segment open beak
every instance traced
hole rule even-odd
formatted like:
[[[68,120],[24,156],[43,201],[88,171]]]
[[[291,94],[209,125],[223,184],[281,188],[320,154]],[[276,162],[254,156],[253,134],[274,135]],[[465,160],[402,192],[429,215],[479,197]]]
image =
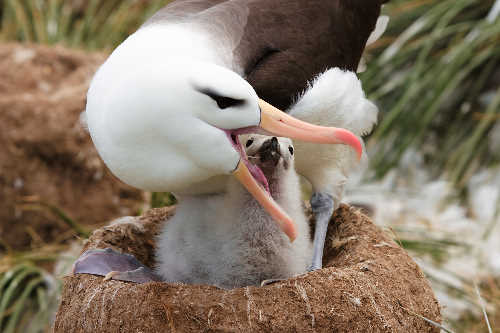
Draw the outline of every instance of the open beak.
[[[249,192],[273,218],[277,223],[282,231],[288,236],[291,242],[293,242],[297,236],[297,232],[296,227],[293,221],[274,200],[269,193],[270,192],[265,191],[252,175],[248,169],[246,159],[242,159],[233,173],[236,178],[244,185]]]
[[[279,110],[263,100],[259,100],[259,106],[261,110],[261,121],[256,131],[269,135],[284,137],[308,142],[326,144],[345,144],[350,146],[357,152],[358,158],[361,158],[362,150],[362,145],[358,137],[349,131],[344,129],[331,127],[326,127],[310,124],[297,119]],[[249,169],[251,166],[242,147],[237,147],[242,157],[236,169],[233,173],[242,184],[254,197],[273,218],[278,224],[281,229],[289,238],[293,242],[297,235],[297,230],[293,221],[273,199],[267,190],[261,186]],[[251,132],[248,130],[244,130],[241,134]]]

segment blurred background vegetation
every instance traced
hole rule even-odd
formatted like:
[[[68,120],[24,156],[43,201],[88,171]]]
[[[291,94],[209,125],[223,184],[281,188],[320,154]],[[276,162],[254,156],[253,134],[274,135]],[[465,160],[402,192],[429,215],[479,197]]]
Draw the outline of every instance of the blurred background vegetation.
[[[498,65],[500,54],[500,26],[497,19],[499,7],[492,11],[494,0],[480,0],[409,1],[399,0],[391,3],[388,13],[391,19],[387,32],[369,52],[372,58],[365,73],[361,75],[365,89],[371,98],[377,101],[384,114],[372,138],[378,143],[372,162],[379,178],[396,165],[409,147],[425,151],[425,158],[434,175],[445,173],[458,187],[463,187],[470,176],[482,166],[496,164],[500,161],[500,148],[487,146],[489,134],[500,118],[500,69]]]
[[[5,0],[1,8],[2,22],[0,33],[0,38],[4,40],[16,40],[28,42],[44,43],[50,45],[57,44],[90,50],[111,50],[132,33],[148,18],[163,6],[167,4],[170,0],[41,0]]]
[[[378,126],[367,143],[372,156],[372,176],[379,179],[398,166],[407,151],[416,150],[423,153],[424,166],[434,178],[444,177],[453,183],[459,194],[465,195],[469,179],[481,169],[496,167],[500,161],[500,22],[498,18],[500,2],[492,0],[391,0],[383,12],[390,17],[388,29],[381,39],[369,46],[365,55],[367,70],[359,74],[367,93],[379,106],[382,114]],[[5,0],[0,3],[0,41],[19,41],[52,45],[59,44],[73,48],[109,52],[131,33],[147,18],[169,1],[124,0]],[[47,332],[60,286],[57,273],[47,273],[45,264],[60,258],[59,253],[65,248],[60,245],[49,245],[34,252],[17,252],[13,249],[0,258],[0,332]],[[484,318],[472,314],[458,323],[453,323],[458,330],[486,330]],[[419,251],[439,252],[443,244],[428,242],[403,241],[402,244]],[[500,311],[500,293],[495,282],[486,288],[489,292],[488,300],[493,307],[490,312]],[[151,201],[152,206],[157,207],[174,199],[167,195],[154,194]]]

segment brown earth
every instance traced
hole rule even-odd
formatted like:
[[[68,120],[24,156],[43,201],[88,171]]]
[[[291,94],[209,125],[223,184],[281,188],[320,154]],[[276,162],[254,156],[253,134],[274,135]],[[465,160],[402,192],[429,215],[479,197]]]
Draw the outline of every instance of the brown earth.
[[[263,287],[249,287],[231,290],[224,290],[209,286],[158,283],[136,284],[117,281],[105,281],[100,277],[89,275],[78,275],[65,277],[62,299],[53,332],[288,332],[440,332],[417,315],[437,322],[441,320],[439,305],[422,271],[404,251],[357,209],[343,205],[335,214],[328,230],[328,240],[325,248],[324,269]],[[134,254],[147,265],[153,266],[154,236],[162,222],[173,213],[173,208],[152,211],[134,221],[106,227],[95,231],[85,248],[102,248],[109,247]]]
[[[85,109],[85,97],[89,82],[98,65],[106,58],[104,54],[92,54],[55,47],[15,44],[0,44],[0,251],[8,247],[18,250],[28,249],[46,242],[63,241],[73,237],[75,233],[49,210],[38,205],[22,205],[27,200],[44,202],[57,207],[79,223],[85,225],[95,225],[119,216],[135,214],[143,200],[142,194],[114,179],[106,169],[97,154],[88,134],[79,121],[80,114]]]

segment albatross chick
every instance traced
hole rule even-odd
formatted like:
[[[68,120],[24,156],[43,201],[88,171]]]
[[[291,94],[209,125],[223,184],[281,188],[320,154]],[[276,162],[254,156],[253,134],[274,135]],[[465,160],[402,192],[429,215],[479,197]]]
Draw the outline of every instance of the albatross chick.
[[[245,145],[249,160],[262,170],[267,179],[272,197],[290,216],[296,224],[298,231],[298,238],[292,244],[272,219],[272,218],[243,186],[235,180],[230,180],[225,193],[213,195],[182,197],[175,215],[168,221],[157,240],[157,272],[166,282],[182,282],[192,284],[209,284],[224,288],[232,288],[260,284],[263,280],[274,279],[283,279],[305,272],[310,264],[312,250],[307,219],[304,213],[298,176],[294,168],[294,148],[291,139],[254,135],[245,135],[242,141]]]

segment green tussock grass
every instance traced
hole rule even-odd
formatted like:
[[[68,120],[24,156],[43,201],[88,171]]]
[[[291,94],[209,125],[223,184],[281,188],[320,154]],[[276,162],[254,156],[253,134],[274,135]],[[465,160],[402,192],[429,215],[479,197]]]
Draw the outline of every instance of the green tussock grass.
[[[19,328],[22,324],[23,315],[29,312],[35,311],[40,314],[46,309],[47,293],[46,281],[44,279],[44,273],[40,269],[32,265],[23,264],[15,266],[5,273],[0,273],[0,291],[1,295],[0,302],[0,331],[7,333],[19,332]]]
[[[60,208],[55,205],[46,202],[35,200],[30,199],[32,198],[27,197],[24,202],[19,206],[26,210],[47,210],[56,217],[62,222],[71,228],[77,236],[84,238],[88,238],[90,236],[90,232],[86,228],[82,226],[73,219],[64,211]]]
[[[177,199],[175,197],[172,193],[164,192],[155,192],[151,193],[151,202],[150,204],[151,208],[158,208],[175,205],[177,203]]]
[[[61,281],[41,267],[45,264],[54,262],[60,258],[60,252],[66,250],[66,246],[48,245],[34,251],[24,252],[9,252],[0,258],[0,331],[4,333],[28,333],[49,332],[55,309],[59,300]]]
[[[68,0],[4,0],[1,5],[1,20],[0,40],[14,40],[50,44],[62,44],[67,46],[93,50],[114,48],[129,35],[135,31],[144,21],[170,0],[152,0],[148,1],[124,0],[90,0],[86,1]]]
[[[480,166],[496,164],[500,161],[500,151],[491,151],[488,145],[488,136],[491,129],[500,119],[500,92],[494,78],[500,58],[500,21],[487,18],[495,1],[489,0],[396,1],[387,6],[386,12],[391,18],[387,33],[369,51],[368,69],[361,76],[365,89],[370,97],[378,103],[382,112],[382,117],[371,139],[372,151],[372,165],[379,177],[384,175],[399,162],[404,153],[410,148],[424,151],[429,166],[437,176],[443,173],[460,188]]]

